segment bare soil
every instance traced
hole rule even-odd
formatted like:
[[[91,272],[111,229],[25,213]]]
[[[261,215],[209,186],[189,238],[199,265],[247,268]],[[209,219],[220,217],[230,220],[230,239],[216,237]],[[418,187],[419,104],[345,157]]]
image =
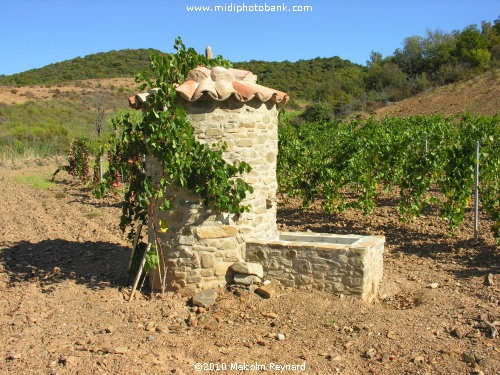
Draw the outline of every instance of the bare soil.
[[[493,115],[497,114],[500,107],[500,69],[498,69],[464,82],[460,82],[443,86],[431,91],[417,95],[411,97],[396,103],[378,109],[375,113],[375,117],[384,117],[389,115],[396,116],[428,115],[437,114],[447,115],[464,114],[468,113],[478,115]]]
[[[122,91],[121,95],[124,99],[124,108],[126,105],[126,95],[138,89],[133,78],[107,78],[105,79],[92,79],[66,82],[58,84],[19,86],[0,86],[0,103],[7,104],[22,104],[30,100],[47,100],[57,98],[64,98],[72,100],[77,100],[86,95],[95,95],[96,92],[110,92],[115,93]]]
[[[386,235],[385,272],[378,301],[368,306],[357,299],[310,290],[280,289],[275,297],[267,300],[247,291],[219,290],[217,303],[207,310],[191,307],[187,298],[170,293],[152,296],[145,289],[131,302],[127,301],[130,289],[124,275],[130,253],[130,246],[117,227],[120,215],[119,201],[115,196],[101,201],[93,198],[89,190],[62,173],[51,187],[42,191],[18,180],[18,176],[40,175],[49,177],[57,164],[41,160],[0,166],[0,374],[145,374],[246,373],[366,374],[498,374],[500,369],[499,340],[495,330],[485,324],[499,319],[498,249],[488,227],[494,223],[486,217],[480,217],[481,239],[473,242],[471,214],[454,236],[449,236],[446,224],[431,211],[410,225],[399,223],[391,193],[384,197],[373,215],[365,216],[353,210],[335,216],[325,215],[316,207],[301,211],[294,202],[282,203],[279,209],[279,227],[283,230]],[[271,371],[271,364],[305,364],[305,371]],[[266,366],[266,371],[231,370],[232,363]],[[195,371],[195,363],[218,363],[220,371]],[[488,274],[491,283],[484,285]]]

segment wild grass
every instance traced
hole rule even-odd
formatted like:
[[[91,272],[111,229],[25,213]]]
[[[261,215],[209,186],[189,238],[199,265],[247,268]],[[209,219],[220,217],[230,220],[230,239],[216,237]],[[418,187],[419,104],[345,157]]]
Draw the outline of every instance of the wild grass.
[[[94,124],[96,115],[91,103],[81,100],[54,99],[39,101],[29,101],[23,104],[0,104],[0,161],[22,158],[44,157],[56,155],[65,155],[72,140],[77,137],[85,137],[95,140],[97,136]],[[123,107],[123,103],[111,99],[108,103],[109,109],[106,113],[106,117],[112,116],[119,108]],[[102,138],[106,139],[111,131],[105,118]]]
[[[54,184],[50,179],[50,177],[36,174],[37,175],[26,175],[16,176],[17,181],[30,186],[35,189],[40,190],[47,190],[54,186]]]
[[[84,215],[84,217],[90,220],[96,219],[97,218],[103,216],[103,212],[99,211],[93,211]]]

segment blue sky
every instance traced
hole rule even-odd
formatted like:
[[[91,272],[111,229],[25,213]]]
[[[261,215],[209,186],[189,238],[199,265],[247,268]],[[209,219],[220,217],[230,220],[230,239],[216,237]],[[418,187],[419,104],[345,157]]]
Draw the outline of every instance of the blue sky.
[[[215,52],[235,62],[256,59],[272,61],[307,59],[309,58],[339,56],[364,65],[373,49],[387,55],[402,45],[403,38],[414,35],[425,35],[426,30],[441,30],[446,32],[485,20],[492,21],[500,16],[500,2],[496,0],[422,0],[418,1],[374,0],[247,0],[123,0],[119,1],[103,0],[48,0],[42,1],[0,0],[0,74],[10,74],[64,60],[99,52],[129,48],[154,48],[170,52],[175,36],[181,36],[185,44],[201,51],[210,44]],[[312,6],[312,12],[187,12],[187,6],[262,5],[280,5],[284,2],[290,9],[293,5]]]

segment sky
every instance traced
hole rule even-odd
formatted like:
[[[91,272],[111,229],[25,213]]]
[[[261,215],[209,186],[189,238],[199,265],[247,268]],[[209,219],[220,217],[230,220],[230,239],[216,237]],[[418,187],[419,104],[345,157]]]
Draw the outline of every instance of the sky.
[[[449,32],[473,24],[479,24],[483,20],[492,21],[500,16],[500,0],[416,0],[412,1],[400,0],[196,0],[30,0],[0,0],[0,74],[11,74],[94,53],[120,49],[153,48],[168,52],[172,51],[174,38],[181,36],[185,45],[201,52],[210,44],[214,52],[234,62],[253,60],[282,61],[338,56],[365,65],[372,50],[387,56],[402,45],[404,38],[415,35],[425,36],[427,30]],[[285,6],[289,11],[260,11],[255,6]],[[192,6],[211,7],[212,11],[188,11]],[[312,7],[311,11],[294,11],[293,6]],[[220,6],[223,11],[215,11],[215,6]]]

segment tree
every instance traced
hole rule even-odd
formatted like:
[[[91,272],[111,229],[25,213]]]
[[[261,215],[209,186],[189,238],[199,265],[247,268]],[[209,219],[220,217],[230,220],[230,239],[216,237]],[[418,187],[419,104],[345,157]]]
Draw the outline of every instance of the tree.
[[[419,36],[413,36],[405,39],[403,49],[396,49],[394,53],[394,62],[406,73],[412,75],[416,75],[422,73],[424,68],[424,60],[423,55],[424,51],[423,46],[423,38]]]
[[[491,55],[487,48],[487,45],[484,37],[478,29],[476,25],[470,25],[461,32],[457,38],[455,54],[458,59],[472,67],[488,68],[490,65]]]

